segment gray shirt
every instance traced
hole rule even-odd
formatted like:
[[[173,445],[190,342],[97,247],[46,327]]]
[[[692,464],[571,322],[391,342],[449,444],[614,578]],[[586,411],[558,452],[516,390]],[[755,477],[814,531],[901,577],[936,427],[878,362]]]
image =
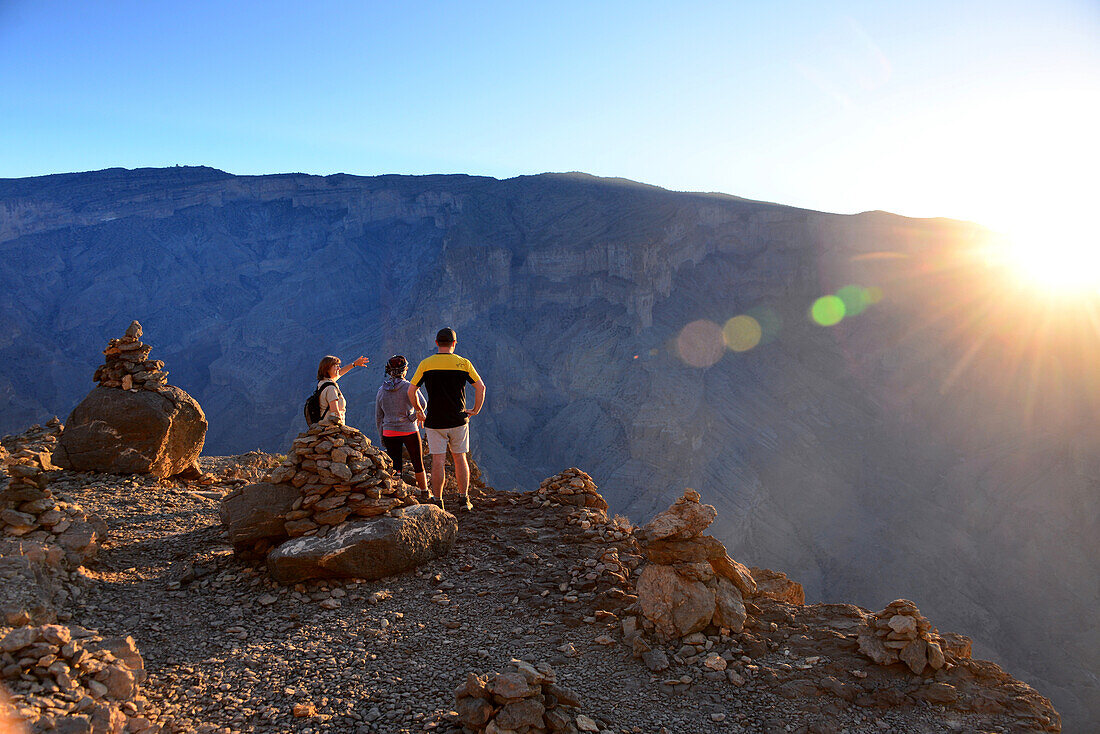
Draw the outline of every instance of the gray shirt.
[[[415,408],[408,400],[408,388],[411,383],[403,379],[391,389],[387,390],[385,385],[379,388],[376,398],[376,424],[379,437],[383,435],[383,430],[401,433],[410,433],[418,430],[418,424],[415,417]]]

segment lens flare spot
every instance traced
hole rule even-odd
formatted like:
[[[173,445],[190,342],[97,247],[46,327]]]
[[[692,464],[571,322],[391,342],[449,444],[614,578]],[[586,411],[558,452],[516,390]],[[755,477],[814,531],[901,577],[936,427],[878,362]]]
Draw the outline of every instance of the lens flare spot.
[[[873,305],[882,301],[884,295],[882,288],[875,286],[865,289],[865,296],[868,304]]]
[[[810,313],[812,320],[819,325],[824,326],[832,326],[840,322],[845,316],[845,306],[844,301],[837,296],[833,295],[829,295],[818,298],[811,307]]]
[[[845,310],[844,316],[853,316],[858,315],[864,311],[869,304],[866,293],[866,289],[857,285],[848,285],[841,288],[837,291],[836,296],[843,302]]]
[[[703,368],[710,367],[718,361],[724,353],[725,349],[721,327],[708,320],[697,320],[686,325],[679,334],[676,341],[677,350],[681,359],[687,364],[694,367]]]
[[[756,319],[748,315],[738,315],[728,320],[721,331],[727,347],[735,352],[744,352],[752,349],[760,343],[762,336],[762,327]]]

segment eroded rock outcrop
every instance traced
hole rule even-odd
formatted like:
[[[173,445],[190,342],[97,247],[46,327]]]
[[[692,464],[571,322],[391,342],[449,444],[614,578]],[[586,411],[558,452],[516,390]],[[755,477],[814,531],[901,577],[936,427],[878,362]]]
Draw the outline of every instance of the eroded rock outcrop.
[[[756,585],[756,595],[796,605],[805,604],[805,593],[801,584],[790,579],[784,573],[752,566],[749,570]]]
[[[108,360],[94,373],[98,384],[71,413],[54,455],[57,466],[78,471],[96,471],[120,474],[148,474],[159,477],[167,477],[187,471],[198,472],[196,464],[205,439],[207,421],[200,405],[185,391],[168,385],[162,362],[147,359],[151,347],[140,341],[141,327],[135,320],[122,338],[112,339],[104,352]]]

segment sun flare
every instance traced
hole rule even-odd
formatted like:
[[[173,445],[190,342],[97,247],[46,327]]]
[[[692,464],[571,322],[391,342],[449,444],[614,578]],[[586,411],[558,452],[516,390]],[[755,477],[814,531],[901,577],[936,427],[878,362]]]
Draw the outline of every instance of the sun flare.
[[[1083,225],[1079,227],[1069,226],[1027,230],[1001,238],[995,245],[995,258],[1011,269],[1020,280],[1054,295],[1100,294],[1100,239],[1093,230]]]

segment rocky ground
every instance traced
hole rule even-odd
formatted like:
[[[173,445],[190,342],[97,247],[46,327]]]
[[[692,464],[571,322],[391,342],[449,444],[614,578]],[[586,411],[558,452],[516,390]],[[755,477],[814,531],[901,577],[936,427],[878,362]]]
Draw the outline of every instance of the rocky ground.
[[[277,461],[255,454],[246,459],[204,458],[200,464],[215,477],[193,482],[58,471],[51,486],[104,519],[109,531],[96,560],[86,567],[82,594],[68,599],[58,618],[108,637],[133,635],[145,661],[144,717],[170,731],[228,732],[458,732],[454,693],[470,672],[502,671],[513,658],[552,665],[560,683],[580,693],[581,708],[598,730],[616,732],[946,732],[1058,730],[1035,713],[1045,711],[1033,692],[991,666],[970,668],[937,682],[873,664],[855,649],[859,610],[843,605],[796,606],[759,598],[748,604],[750,619],[743,633],[654,648],[671,666],[654,673],[624,644],[620,617],[601,609],[592,576],[610,545],[627,558],[638,550],[628,533],[614,540],[568,519],[576,508],[549,504],[534,494],[479,490],[474,512],[458,512],[459,533],[453,552],[412,572],[374,582],[311,582],[283,588],[269,579],[264,568],[235,559],[218,519],[219,498],[234,486],[255,478]]]

